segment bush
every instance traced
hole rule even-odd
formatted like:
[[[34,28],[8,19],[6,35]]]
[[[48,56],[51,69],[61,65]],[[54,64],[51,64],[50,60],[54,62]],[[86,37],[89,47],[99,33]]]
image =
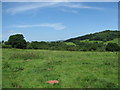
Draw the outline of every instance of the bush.
[[[73,45],[68,45],[70,46],[66,46],[66,50],[71,51],[78,51],[80,49],[78,47]]]
[[[106,51],[120,51],[120,46],[119,48],[118,44],[114,43],[108,43],[106,46]]]
[[[12,46],[10,45],[2,44],[2,48],[12,48]]]

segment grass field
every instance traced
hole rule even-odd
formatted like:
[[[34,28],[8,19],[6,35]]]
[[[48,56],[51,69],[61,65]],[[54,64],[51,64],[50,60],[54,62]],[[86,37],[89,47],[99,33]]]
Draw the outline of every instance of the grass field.
[[[2,59],[3,59],[2,63],[3,75],[3,88],[117,88],[118,86],[118,53],[116,52],[91,52],[63,51],[59,51],[39,50],[28,50],[10,49],[3,49],[3,55]],[[46,82],[50,80],[57,80],[60,82],[57,84],[52,85]]]

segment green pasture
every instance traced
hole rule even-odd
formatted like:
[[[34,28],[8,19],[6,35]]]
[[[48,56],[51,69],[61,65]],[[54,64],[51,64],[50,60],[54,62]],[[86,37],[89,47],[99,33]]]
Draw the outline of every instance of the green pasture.
[[[3,49],[2,52],[2,82],[3,88],[117,88],[118,86],[118,53],[116,52],[89,52],[69,51],[59,51],[41,50],[37,50],[17,49]],[[57,80],[60,82],[57,84],[52,85],[46,82],[50,80]]]

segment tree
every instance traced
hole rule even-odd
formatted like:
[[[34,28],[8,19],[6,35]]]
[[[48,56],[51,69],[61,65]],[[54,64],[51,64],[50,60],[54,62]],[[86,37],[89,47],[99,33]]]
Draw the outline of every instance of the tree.
[[[114,43],[108,43],[106,47],[106,51],[120,51],[120,46],[119,48],[118,44]]]
[[[4,40],[2,40],[2,43],[4,43]]]
[[[17,35],[12,35],[9,37],[8,44],[12,46],[12,48],[17,48],[22,49],[26,48],[27,45],[26,40],[25,40],[23,35],[21,34],[15,34]]]

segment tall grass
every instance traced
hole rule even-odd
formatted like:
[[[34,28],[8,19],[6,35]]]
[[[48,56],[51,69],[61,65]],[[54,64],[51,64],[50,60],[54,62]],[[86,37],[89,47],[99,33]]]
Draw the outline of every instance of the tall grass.
[[[31,52],[15,52],[17,53],[13,53],[10,57],[9,59],[25,59],[23,60],[32,59],[36,59],[40,58],[40,57],[39,53]]]
[[[44,54],[44,52],[40,53],[38,52],[40,51],[34,50],[28,50],[14,49],[4,49],[3,52],[3,57],[2,58],[3,60],[6,59],[12,60],[19,59],[25,60],[30,59],[42,59],[46,57]],[[5,52],[5,53],[4,54],[4,52]],[[5,55],[6,54],[8,55]]]

